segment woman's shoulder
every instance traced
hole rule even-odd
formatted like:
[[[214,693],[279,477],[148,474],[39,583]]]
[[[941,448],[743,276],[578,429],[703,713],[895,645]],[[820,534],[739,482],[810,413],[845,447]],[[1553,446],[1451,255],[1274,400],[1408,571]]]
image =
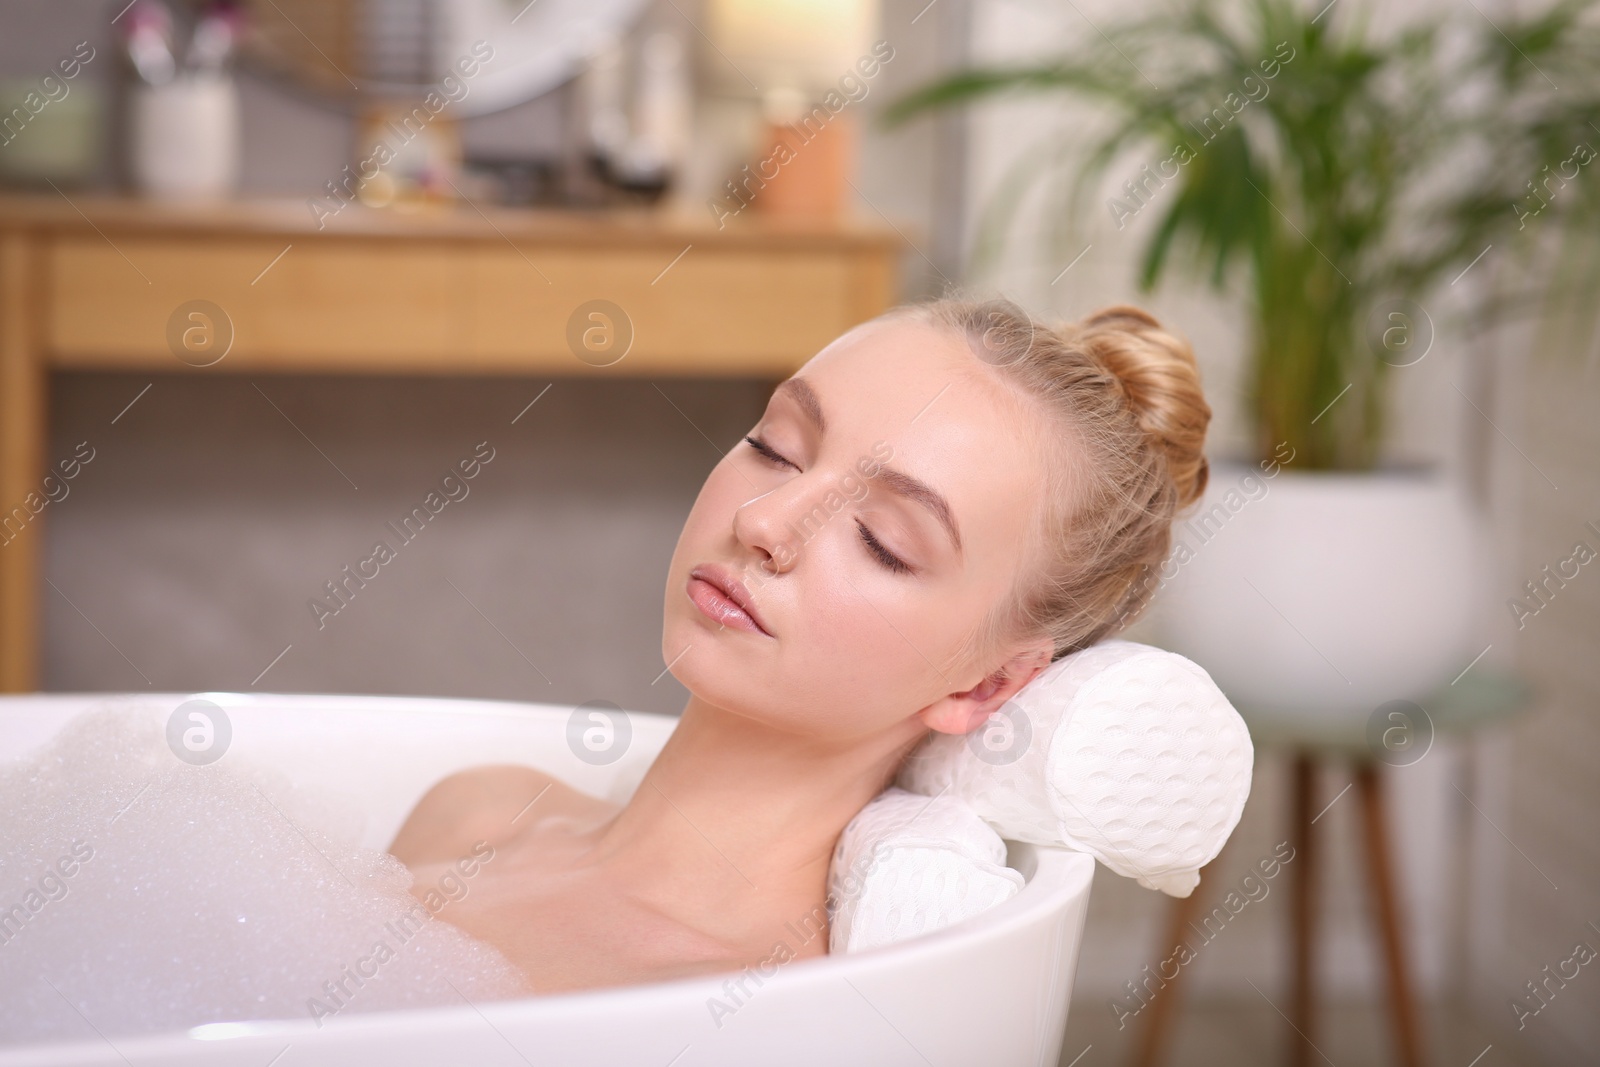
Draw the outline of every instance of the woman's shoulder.
[[[508,764],[473,767],[453,774],[437,782],[416,804],[389,847],[389,852],[406,865],[451,860],[480,840],[497,846],[524,831],[533,823],[553,816],[580,817],[604,816],[615,810],[616,805],[572,788],[551,775],[532,767]]]

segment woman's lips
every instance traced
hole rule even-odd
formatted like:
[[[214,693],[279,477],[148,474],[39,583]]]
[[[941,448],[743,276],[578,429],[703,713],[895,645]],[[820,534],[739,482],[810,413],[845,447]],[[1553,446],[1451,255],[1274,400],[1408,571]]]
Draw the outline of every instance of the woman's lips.
[[[761,624],[747,590],[727,572],[713,565],[700,565],[690,572],[686,592],[702,613],[721,624],[742,629],[765,636],[773,636]]]

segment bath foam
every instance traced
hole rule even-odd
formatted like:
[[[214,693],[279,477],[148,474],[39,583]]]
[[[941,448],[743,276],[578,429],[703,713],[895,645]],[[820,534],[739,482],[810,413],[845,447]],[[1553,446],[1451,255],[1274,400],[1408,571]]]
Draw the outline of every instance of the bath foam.
[[[449,903],[434,916],[409,893],[412,873],[394,857],[355,843],[365,817],[347,802],[306,794],[275,772],[252,766],[236,747],[212,765],[194,766],[178,759],[165,744],[166,707],[152,704],[98,708],[80,716],[34,756],[0,766],[0,1043],[98,1039],[226,1021],[281,1019],[317,1021],[359,1012],[486,1001],[528,994],[522,975],[499,951],[449,924]]]

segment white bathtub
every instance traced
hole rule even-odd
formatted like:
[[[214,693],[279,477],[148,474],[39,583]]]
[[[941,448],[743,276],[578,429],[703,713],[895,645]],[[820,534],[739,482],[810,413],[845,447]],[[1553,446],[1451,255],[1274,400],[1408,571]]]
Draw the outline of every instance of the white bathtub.
[[[828,1064],[1044,1067],[1058,1063],[1094,864],[1084,854],[1012,842],[1008,860],[1028,881],[1017,897],[966,923],[882,949],[787,963],[719,1028],[708,1008],[727,974],[594,992],[395,1012],[347,1013],[316,1026],[310,1019],[212,1024],[187,1031],[101,1039],[85,1025],[85,1041],[0,1046],[0,1067],[27,1065],[193,1064],[285,1067],[394,1065],[625,1065],[693,1067],[697,1065]],[[570,707],[508,702],[384,697],[205,693],[201,694],[56,694],[0,697],[0,759],[12,759],[38,747],[83,709],[128,700],[171,708],[200,695],[226,708],[234,730],[229,755],[272,766],[299,782],[347,795],[368,813],[362,844],[383,851],[418,798],[436,781],[464,766],[518,761],[556,775],[581,790],[620,801],[630,796],[677,719],[630,712],[633,734],[627,754],[607,767],[577,760],[566,743]]]

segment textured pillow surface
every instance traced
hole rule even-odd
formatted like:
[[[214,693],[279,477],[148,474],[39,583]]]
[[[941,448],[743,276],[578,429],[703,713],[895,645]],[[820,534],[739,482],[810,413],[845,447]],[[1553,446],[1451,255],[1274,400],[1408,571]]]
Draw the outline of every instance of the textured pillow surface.
[[[1086,851],[1116,872],[1175,896],[1187,896],[1198,882],[1198,870],[1215,857],[1238,821],[1251,784],[1253,749],[1245,723],[1204,670],[1182,656],[1147,645],[1121,640],[1102,642],[1052,663],[979,729],[968,735],[933,734],[909,756],[895,783],[910,792],[961,798],[1005,838]]]
[[[1002,838],[963,801],[949,796],[928,797],[891,786],[861,810],[839,837],[830,870],[830,953],[858,951],[918,936],[974,916],[1016,895],[1025,881],[1020,873],[1006,865],[1006,849]]]

